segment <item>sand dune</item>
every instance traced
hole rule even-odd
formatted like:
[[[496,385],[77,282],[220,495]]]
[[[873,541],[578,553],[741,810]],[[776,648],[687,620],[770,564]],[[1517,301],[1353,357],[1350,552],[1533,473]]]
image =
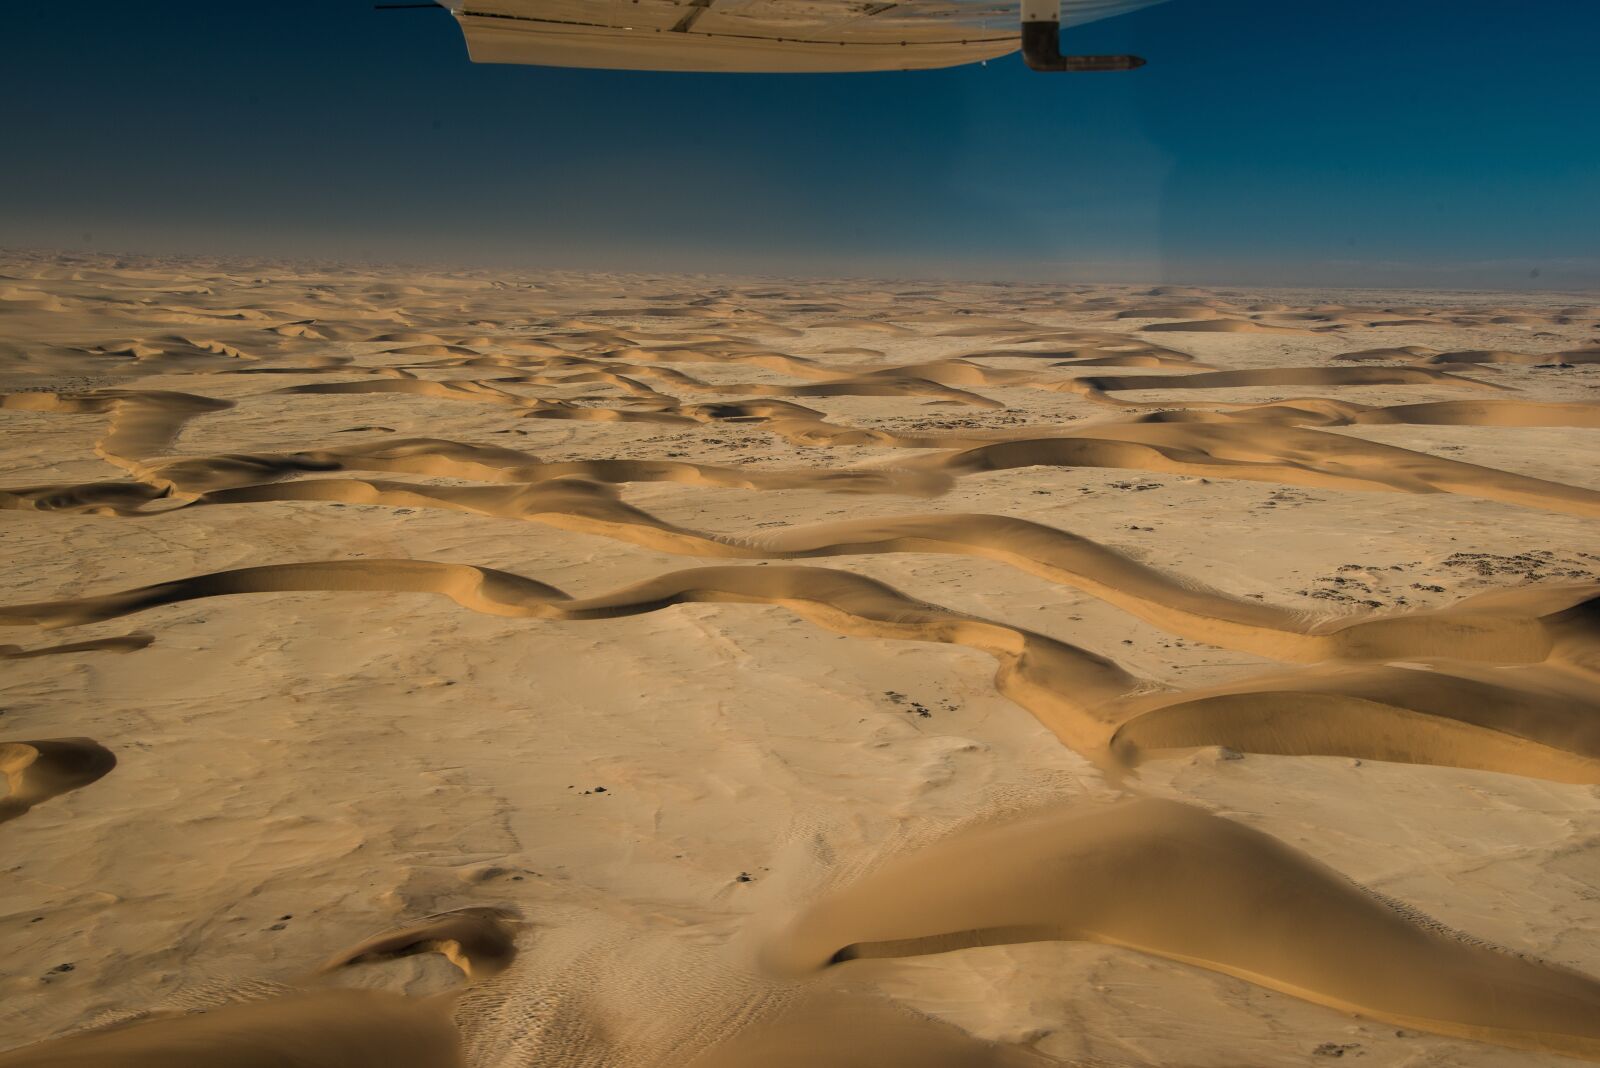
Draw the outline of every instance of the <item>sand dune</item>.
[[[0,771],[5,777],[7,789],[0,801],[0,823],[19,817],[35,806],[59,795],[87,786],[109,773],[116,766],[116,758],[109,749],[86,737],[35,741],[0,741]]]
[[[96,444],[96,452],[109,462],[135,471],[139,466],[137,461],[164,451],[174,443],[185,424],[192,418],[234,407],[231,402],[179,392],[104,390],[81,394],[27,393],[0,394],[0,409],[78,414],[109,414],[107,430]]]
[[[1576,295],[1342,293],[1134,286],[803,281],[348,267],[8,253],[0,265],[0,417],[8,428],[0,504],[14,568],[0,623],[82,633],[1,646],[0,708],[17,742],[0,743],[12,853],[0,909],[11,917],[0,1064],[585,1065],[1301,1065],[1321,1056],[1495,1068],[1599,1057],[1590,865],[1600,806],[1600,558],[1589,444],[1600,308]]]
[[[10,1068],[83,1068],[95,1065],[196,1066],[216,1064],[221,1056],[230,1064],[279,1068],[344,1068],[348,1066],[447,1068],[463,1063],[460,1036],[451,1017],[456,998],[451,994],[414,998],[373,990],[323,989],[312,992],[288,988],[257,1001],[232,1001],[198,1012],[145,1019],[89,1031],[0,1055],[0,1064]],[[322,974],[432,951],[444,955],[470,980],[499,974],[516,958],[513,916],[507,909],[469,908],[433,917],[369,939],[334,955],[318,969]],[[0,746],[0,763],[13,777],[10,752]],[[65,745],[58,743],[28,743],[35,746]]]
[[[224,1061],[239,1068],[454,1068],[462,1063],[459,1037],[449,1017],[450,1003],[445,1000],[422,1001],[376,990],[330,990],[304,995],[231,1005],[202,1013],[155,1020],[81,1034],[0,1055],[2,1068],[92,1068],[112,1064],[129,1068],[209,1068]]]
[[[7,285],[0,287],[0,314],[19,314],[31,312],[57,313],[67,310],[68,305],[57,297],[42,290]]]
[[[155,640],[153,635],[137,633],[126,635],[24,650],[16,645],[0,645],[0,659],[30,659],[36,657],[95,651],[132,652],[148,647]]]
[[[799,386],[775,385],[735,385],[703,383],[687,375],[654,367],[616,364],[619,369],[666,380],[674,388],[727,395],[755,395],[821,397],[844,396],[930,396],[997,408],[997,402],[922,377],[885,371]],[[443,399],[471,400],[482,403],[535,407],[541,402],[512,394],[475,381],[445,382],[433,380],[400,379],[396,380],[309,384],[285,388],[278,392],[312,394],[406,393]],[[622,380],[614,371],[593,377],[565,376],[558,382],[606,381],[617,384]],[[507,382],[538,381],[529,375],[505,379]],[[656,393],[630,381],[640,392]]]
[[[322,972],[331,972],[352,966],[429,952],[440,952],[468,978],[479,978],[500,973],[516,958],[514,915],[503,909],[469,908],[428,918],[422,922],[375,936],[334,956],[321,967]]]
[[[1145,800],[1087,813],[1073,811],[952,840],[873,875],[808,912],[768,953],[773,966],[790,969],[816,968],[869,958],[948,952],[968,947],[1050,939],[1098,941],[1230,974],[1284,993],[1407,1027],[1592,1058],[1600,1055],[1600,981],[1475,943],[1371,894],[1261,833],[1177,803]]]
[[[1123,377],[1095,376],[1077,379],[1079,383],[1089,388],[1106,392],[1125,390],[1161,389],[1205,389],[1295,385],[1386,385],[1409,384],[1447,385],[1480,389],[1496,389],[1494,385],[1440,372],[1418,368],[1330,367],[1303,367],[1239,371],[1206,372],[1186,375],[1158,375]]]
[[[1049,360],[1059,366],[1180,367],[1205,367],[1188,355],[1171,350],[1147,350],[1120,345],[1113,349],[1094,344],[1063,348],[1041,349],[987,349],[962,354],[961,359],[972,360],[990,358],[1004,358]]]
[[[1574,365],[1600,363],[1600,348],[1575,349],[1543,354],[1534,354],[1494,350],[1469,350],[1446,352],[1429,357],[1427,362],[1438,364],[1511,364],[1534,365],[1563,364]]]
[[[1600,427],[1600,404],[1508,401],[1455,401],[1399,405],[1371,409],[1355,414],[1350,421],[1355,424],[1400,423],[1418,425],[1533,427]]]
[[[1591,347],[1543,353],[1529,353],[1497,349],[1478,349],[1441,352],[1424,346],[1411,345],[1363,350],[1337,355],[1335,359],[1355,361],[1391,361],[1440,365],[1522,365],[1529,366],[1566,365],[1573,366],[1600,362],[1600,348]]]
[[[1329,668],[1232,684],[1216,692],[1131,702],[1136,711],[1117,731],[1110,744],[1121,762],[1135,764],[1147,754],[1219,745],[1240,751],[1286,755],[1340,756],[1484,770],[1585,785],[1600,782],[1600,705],[1574,693],[1559,664],[1548,668],[1523,669],[1496,677],[1458,677],[1447,663],[1433,668]]]
[[[668,413],[581,407],[567,403],[525,397],[474,381],[453,382],[407,378],[334,383],[318,383],[289,387],[276,392],[303,394],[336,394],[397,393],[446,400],[459,400],[526,409],[526,417],[595,421],[672,422],[682,420]]]
[[[610,483],[635,482],[674,482],[756,490],[815,488],[837,492],[930,495],[948,486],[948,477],[937,472],[896,469],[788,470],[722,466],[681,461],[608,459],[544,461],[529,453],[494,447],[425,439],[396,439],[364,445],[281,454],[240,455],[163,463],[156,471],[158,480],[197,494],[217,489],[246,486],[303,472],[385,471],[495,482],[534,483],[572,477]]]
[[[1032,466],[1109,467],[1323,487],[1413,493],[1445,492],[1583,516],[1600,516],[1600,492],[1308,429],[1208,423],[1143,423],[1093,427],[1103,438],[1089,437],[1089,430],[1057,438],[1009,441],[980,446],[952,455],[914,461],[910,466],[959,475]]]
[[[1157,318],[1189,320],[1214,317],[1218,313],[1213,306],[1202,303],[1185,304],[1146,305],[1117,311],[1113,317],[1117,319],[1144,318]]]
[[[255,365],[220,369],[217,374],[308,374],[339,373],[353,364],[355,357],[343,356],[304,357],[297,364],[288,366],[272,365]]]
[[[92,597],[0,607],[0,626],[72,627],[109,620],[170,604],[210,597],[296,591],[434,593],[478,613],[555,620],[600,620],[653,612],[688,602],[781,605],[809,622],[847,635],[960,644],[996,659],[995,686],[1082,755],[1108,768],[1125,762],[1139,749],[1219,745],[1265,753],[1343,755],[1504,771],[1568,782],[1600,782],[1600,738],[1587,711],[1557,693],[1486,702],[1481,686],[1470,711],[1443,705],[1445,718],[1419,719],[1401,698],[1381,702],[1361,697],[1329,705],[1307,698],[1298,676],[1262,700],[1247,683],[1218,697],[1171,700],[1137,696],[1151,688],[1108,659],[1049,636],[934,606],[847,571],[808,567],[706,567],[674,572],[606,594],[577,599],[549,584],[495,569],[423,561],[363,560],[273,565],[220,572]],[[1597,591],[1582,587],[1492,600],[1501,613],[1484,611],[1482,605],[1417,618],[1395,617],[1343,628],[1343,634],[1302,636],[1335,647],[1470,656],[1473,638],[1500,651],[1485,658],[1525,662],[1547,659],[1558,643],[1550,630],[1594,647]],[[1201,722],[1184,733],[1167,728],[1177,703],[1201,710]],[[1299,634],[1257,632],[1261,644],[1292,646]],[[1198,628],[1239,633],[1249,627],[1213,619]],[[1466,742],[1447,720],[1477,720]]]
[[[1316,398],[1300,398],[1258,406],[1227,406],[1227,410],[1215,411],[1218,405],[1166,405],[1166,410],[1138,416],[1140,422],[1223,422],[1231,420],[1268,422],[1286,425],[1318,427],[1391,424],[1457,426],[1540,427],[1594,427],[1600,424],[1600,404],[1577,402],[1541,402],[1517,400],[1445,401],[1379,406]]]
[[[134,515],[151,502],[167,498],[169,491],[146,482],[128,481],[103,481],[93,483],[50,485],[0,490],[0,508],[27,510],[75,512],[97,515]]]
[[[537,400],[522,397],[477,381],[461,381],[457,382],[400,378],[394,379],[308,384],[286,387],[275,392],[292,394],[337,395],[376,393],[402,393],[439,399],[459,399],[482,403],[520,407],[537,405]]]
[[[1244,319],[1218,318],[1210,318],[1200,320],[1166,323],[1157,323],[1144,326],[1142,330],[1153,332],[1219,333],[1251,333],[1304,334],[1310,331],[1293,327],[1272,325]]]
[[[288,456],[241,456],[144,464],[118,456],[118,463],[160,488],[199,492],[281,477],[297,471],[384,470],[490,480],[532,482],[571,474],[608,481],[700,481],[753,488],[806,485],[898,492],[933,492],[939,478],[1030,466],[1112,467],[1315,486],[1421,493],[1448,492],[1580,515],[1600,512],[1600,497],[1593,491],[1295,426],[1364,423],[1437,423],[1447,425],[1594,426],[1592,405],[1478,405],[1406,406],[1366,411],[1350,405],[1324,405],[1308,413],[1294,404],[1256,409],[1248,421],[1288,424],[1280,426],[1230,425],[1160,416],[1037,439],[1019,431],[970,435],[909,435],[839,428],[806,409],[779,405],[698,406],[674,412],[633,412],[556,406],[530,411],[533,417],[596,420],[769,419],[772,429],[799,443],[835,445],[873,444],[912,448],[967,447],[963,451],[908,460],[901,470],[803,473],[756,472],[740,477],[694,465],[602,460],[547,464],[530,454],[452,442],[404,440],[369,448],[310,450]],[[173,436],[190,415],[140,407],[132,429],[107,436],[119,451],[145,453],[163,436]],[[110,492],[60,486],[7,491],[7,500],[64,500]],[[393,386],[395,392],[429,394],[436,383],[408,379],[351,385]],[[1090,431],[1116,437],[1092,439]]]
[[[1418,359],[1436,355],[1435,351],[1424,346],[1412,345],[1406,346],[1379,347],[1337,354],[1333,359],[1348,361],[1377,361],[1414,362]]]
[[[208,597],[298,591],[372,591],[440,594],[469,609],[493,615],[572,620],[615,618],[687,603],[747,603],[779,605],[820,626],[847,634],[957,643],[988,653],[998,661],[997,688],[1040,718],[1067,743],[1090,755],[1103,750],[1111,725],[1092,709],[1133,689],[1134,680],[1113,663],[1077,647],[1021,629],[992,623],[911,599],[885,585],[845,571],[806,567],[707,567],[675,572],[604,595],[579,600],[548,584],[504,571],[423,561],[365,560],[263,566],[210,574],[90,598],[0,607],[0,626],[69,627],[118,618],[168,604]]]
[[[1444,610],[1313,624],[1300,612],[1206,590],[1189,579],[1170,576],[1093,541],[1065,531],[1005,516],[944,513],[887,520],[862,519],[741,535],[717,535],[672,524],[625,503],[607,486],[572,478],[512,487],[447,487],[381,481],[327,479],[216,490],[194,499],[197,506],[292,500],[411,507],[437,507],[509,518],[529,519],[673,553],[741,559],[784,560],[904,552],[983,556],[1094,594],[1175,635],[1284,660],[1379,659],[1454,655],[1492,664],[1541,661],[1551,653],[1555,639],[1545,622],[1587,596],[1583,587],[1550,591],[1547,596],[1478,598]]]

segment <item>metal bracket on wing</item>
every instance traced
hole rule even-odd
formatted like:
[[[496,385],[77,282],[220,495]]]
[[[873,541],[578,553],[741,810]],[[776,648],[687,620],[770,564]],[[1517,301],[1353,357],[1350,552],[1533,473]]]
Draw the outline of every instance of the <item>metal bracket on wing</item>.
[[[1060,0],[1021,0],[1021,48],[1025,61],[1031,70],[1049,72],[1120,71],[1136,69],[1146,64],[1143,58],[1131,55],[1063,55],[1060,49]]]

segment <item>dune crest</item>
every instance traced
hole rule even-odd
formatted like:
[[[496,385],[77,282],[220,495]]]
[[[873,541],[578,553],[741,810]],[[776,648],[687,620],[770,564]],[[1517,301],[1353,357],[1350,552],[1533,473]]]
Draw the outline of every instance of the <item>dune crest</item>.
[[[959,836],[888,865],[808,911],[765,951],[770,967],[804,972],[871,958],[893,958],[1026,941],[1071,940],[1102,942],[1229,974],[1293,996],[1395,1024],[1521,1048],[1600,1059],[1600,980],[1472,942],[1385,901],[1262,833],[1174,801],[1138,800],[1090,812],[1073,811]]]
[[[203,1068],[225,1062],[255,1068],[454,1068],[464,1064],[460,1034],[453,1018],[457,997],[452,993],[416,998],[375,990],[286,988],[281,994],[254,1001],[236,1001],[191,1014],[165,1014],[105,1028],[86,1031],[0,1054],[2,1068],[90,1068],[112,1064],[151,1068]],[[472,907],[438,915],[370,938],[329,958],[319,969],[320,974],[431,951],[441,953],[471,981],[502,973],[516,957],[514,911],[496,908]],[[0,767],[6,757],[0,745]]]
[[[1267,753],[1343,755],[1504,771],[1568,782],[1600,783],[1600,732],[1559,694],[1531,695],[1533,713],[1520,712],[1516,700],[1488,704],[1466,728],[1456,724],[1459,713],[1433,708],[1432,714],[1357,697],[1331,707],[1299,691],[1297,677],[1264,707],[1252,681],[1234,684],[1210,707],[1197,698],[1189,706],[1208,709],[1187,735],[1162,731],[1171,699],[1140,695],[1153,689],[1109,659],[1046,635],[945,609],[848,571],[802,566],[696,568],[674,572],[606,594],[577,599],[548,584],[504,571],[458,564],[405,560],[362,560],[271,565],[213,573],[96,597],[0,607],[0,626],[70,627],[108,620],[166,605],[209,597],[293,591],[434,593],[484,614],[554,620],[598,620],[652,612],[685,603],[751,603],[783,606],[813,624],[848,635],[960,644],[988,654],[998,662],[994,686],[1082,755],[1108,769],[1123,766],[1138,749],[1221,745]],[[1535,616],[1510,614],[1501,621],[1470,611],[1420,622],[1399,620],[1399,630],[1438,628],[1445,640],[1480,629],[1489,640],[1524,646],[1513,655],[1523,661],[1548,657],[1554,644]],[[1563,622],[1563,641],[1594,649],[1598,599],[1590,587],[1555,593],[1541,590],[1536,605]],[[1395,621],[1378,621],[1379,634]],[[1463,729],[1476,740],[1462,743]]]
[[[572,478],[515,487],[444,487],[392,482],[324,478],[287,484],[212,491],[196,499],[196,506],[291,500],[445,508],[508,518],[528,519],[672,553],[740,559],[790,560],[887,553],[927,553],[981,556],[1092,593],[1175,635],[1279,659],[1311,662],[1333,658],[1359,660],[1446,656],[1489,663],[1529,663],[1549,657],[1554,640],[1544,620],[1600,594],[1600,588],[1542,589],[1530,596],[1495,596],[1429,612],[1388,614],[1375,618],[1311,622],[1301,612],[1207,590],[1186,578],[1169,576],[1098,543],[1069,532],[1005,516],[946,513],[890,519],[849,520],[745,535],[716,535],[671,524],[623,502],[611,487]]]
[[[1330,488],[1409,493],[1451,493],[1582,516],[1600,516],[1600,492],[1348,437],[1292,426],[1208,423],[1144,423],[1100,425],[1059,437],[1009,441],[979,446],[948,456],[918,458],[905,466],[959,475],[1032,466],[1111,467]]]
[[[471,979],[497,974],[509,966],[516,956],[514,913],[504,909],[475,907],[437,915],[415,924],[380,934],[334,956],[322,965],[321,972],[332,972],[352,966],[429,952],[439,952]]]
[[[5,777],[7,792],[0,799],[0,823],[19,817],[35,806],[50,799],[91,784],[108,774],[117,764],[115,754],[89,738],[65,738],[37,741],[0,741],[0,773]]]
[[[132,652],[146,648],[155,642],[153,634],[135,633],[127,635],[28,649],[13,645],[0,645],[0,659],[29,659],[38,657],[95,651]]]
[[[456,1068],[463,1064],[459,1035],[449,1015],[448,999],[424,1001],[382,991],[338,990],[228,1005],[196,1014],[160,1018],[74,1035],[0,1054],[0,1068],[197,1068],[212,1068],[222,1062],[240,1068]]]

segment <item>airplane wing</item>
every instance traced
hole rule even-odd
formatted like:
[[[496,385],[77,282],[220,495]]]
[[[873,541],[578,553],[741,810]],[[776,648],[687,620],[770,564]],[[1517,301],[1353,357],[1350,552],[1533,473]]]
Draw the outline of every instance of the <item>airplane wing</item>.
[[[458,21],[474,62],[646,70],[786,73],[905,70],[954,66],[1006,55],[1027,44],[1028,8],[1039,0],[1010,0],[723,0],[438,0]],[[1157,4],[1163,0],[1060,0],[1059,24],[1071,26]],[[1141,62],[1129,57],[1060,57],[1056,60],[1119,61],[1120,65],[1038,66],[1030,48],[1028,58],[1034,69],[1126,69]],[[1045,48],[1055,50],[1054,32]]]

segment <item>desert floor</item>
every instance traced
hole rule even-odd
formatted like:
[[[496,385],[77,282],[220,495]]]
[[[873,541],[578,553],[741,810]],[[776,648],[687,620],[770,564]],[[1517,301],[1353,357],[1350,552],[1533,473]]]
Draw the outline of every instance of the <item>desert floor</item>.
[[[1385,1065],[1557,1065],[1600,1051],[1600,303],[1573,295],[1268,291],[450,272],[10,254],[0,261],[1,624],[0,807],[0,1065],[988,1065],[1291,1066],[1354,1058]]]

